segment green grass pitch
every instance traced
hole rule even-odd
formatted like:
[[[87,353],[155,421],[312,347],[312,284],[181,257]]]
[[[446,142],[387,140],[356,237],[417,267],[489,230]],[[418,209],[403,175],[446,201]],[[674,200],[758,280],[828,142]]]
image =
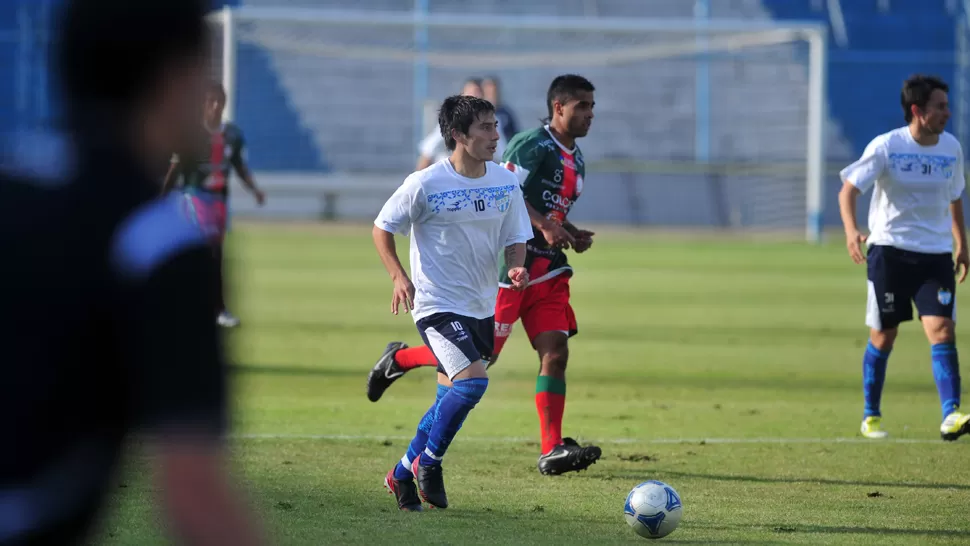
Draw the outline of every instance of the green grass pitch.
[[[417,421],[433,398],[434,373],[418,369],[395,384],[378,404],[368,402],[364,392],[366,372],[389,340],[420,342],[410,317],[389,314],[390,284],[372,247],[367,226],[240,225],[231,234],[236,310],[244,325],[230,336],[237,372],[233,377],[235,471],[250,490],[250,499],[280,545],[404,544],[427,545],[623,544],[641,541],[623,522],[622,507],[626,492],[645,479],[661,479],[679,490],[686,510],[680,527],[665,542],[707,544],[965,544],[969,543],[970,437],[949,445],[939,440],[939,406],[930,367],[928,347],[917,324],[906,324],[890,361],[883,406],[890,442],[863,442],[857,433],[861,417],[861,358],[864,345],[864,268],[852,265],[839,241],[818,248],[798,243],[602,232],[589,254],[570,257],[577,272],[571,285],[581,333],[572,340],[564,432],[603,445],[604,458],[587,472],[550,479],[536,473],[538,428],[533,396],[537,361],[518,326],[495,369],[488,393],[466,423],[445,460],[451,509],[402,515],[381,486],[384,474],[401,457]],[[101,530],[102,544],[154,544],[164,541],[143,456],[134,451]]]

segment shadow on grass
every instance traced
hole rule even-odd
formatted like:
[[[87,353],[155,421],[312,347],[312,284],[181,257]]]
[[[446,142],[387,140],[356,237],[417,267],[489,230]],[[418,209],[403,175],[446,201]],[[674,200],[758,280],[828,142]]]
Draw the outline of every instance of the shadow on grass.
[[[970,537],[970,531],[953,529],[910,529],[867,527],[835,526],[803,525],[795,525],[795,533],[826,534],[876,534],[906,536],[928,536],[951,537]]]
[[[970,531],[963,529],[924,529],[857,526],[833,526],[794,524],[790,523],[782,524],[770,524],[758,525],[753,527],[744,525],[692,523],[691,528],[719,531],[735,531],[755,529],[773,532],[782,535],[805,534],[863,534],[872,535],[946,537],[970,537]]]
[[[285,376],[296,377],[300,376],[309,377],[354,377],[359,378],[363,381],[370,369],[333,368],[324,366],[316,367],[288,366],[240,364],[230,365],[230,370],[233,374],[256,375]]]
[[[940,489],[970,490],[970,485],[962,484],[944,484],[905,482],[892,482],[841,480],[818,478],[777,478],[754,476],[724,475],[694,473],[659,469],[651,469],[651,473],[660,479],[664,477],[677,478],[690,478],[717,481],[776,484],[807,484],[896,488]],[[616,479],[628,479],[633,480],[642,478],[642,474],[624,473],[613,473],[612,477]],[[969,537],[970,532],[966,532]]]
[[[803,392],[807,389],[830,391],[855,391],[859,388],[857,383],[836,378],[829,379],[820,377],[776,377],[720,376],[706,379],[695,375],[672,375],[662,378],[652,378],[649,382],[652,388],[663,388],[678,389],[763,390]],[[363,381],[374,362],[370,360],[361,360],[359,368],[332,367],[325,355],[318,366],[285,366],[269,364],[234,364],[230,369],[235,373],[283,376],[358,377]],[[597,387],[620,385],[627,387],[637,384],[637,380],[618,374],[601,376],[597,381]],[[926,390],[923,384],[896,383],[893,387],[895,393],[921,393]],[[509,378],[522,381],[534,381],[534,375],[527,376],[514,369]],[[423,371],[427,374],[431,377],[435,375],[428,370]]]

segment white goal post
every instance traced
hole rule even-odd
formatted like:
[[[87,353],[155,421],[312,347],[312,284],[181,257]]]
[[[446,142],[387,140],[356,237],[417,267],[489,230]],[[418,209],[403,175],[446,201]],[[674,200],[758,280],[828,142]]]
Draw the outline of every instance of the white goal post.
[[[729,59],[736,75],[724,68],[726,85],[714,80],[710,95],[713,110],[726,110],[711,116],[721,136],[713,142],[711,161],[747,165],[773,165],[767,172],[787,172],[786,183],[761,182],[767,189],[751,199],[762,204],[745,205],[763,226],[784,225],[782,215],[795,216],[811,242],[822,238],[826,177],[826,142],[827,30],[823,24],[765,20],[575,17],[424,13],[247,6],[223,9],[209,16],[219,34],[220,76],[228,92],[225,117],[237,118],[241,43],[266,51],[291,100],[323,150],[343,149],[316,119],[322,106],[307,98],[313,86],[323,85],[329,72],[343,74],[329,85],[360,86],[339,93],[351,97],[387,96],[391,83],[380,92],[365,89],[375,87],[383,70],[392,80],[402,66],[412,84],[399,89],[408,110],[389,133],[402,158],[386,168],[407,168],[423,128],[424,102],[454,91],[462,73],[501,73],[504,82],[535,79],[534,90],[513,106],[523,119],[521,104],[535,105],[541,115],[550,74],[574,71],[610,83],[597,88],[597,131],[608,126],[610,135],[597,134],[583,141],[588,163],[609,159],[682,162],[693,156],[693,123],[677,124],[676,120],[694,116],[694,82],[685,79],[687,65]],[[354,172],[369,148],[384,149],[389,144],[360,140],[338,169]],[[336,124],[352,122],[351,105],[330,104]],[[744,90],[734,81],[767,88],[742,110]],[[691,97],[686,103],[664,85],[682,86]],[[791,106],[766,100],[772,92],[786,94]],[[628,142],[632,152],[617,154],[609,147]],[[659,120],[650,110],[657,107],[673,112]],[[764,204],[777,199],[789,199],[782,205]],[[565,54],[560,44],[577,44]],[[630,84],[618,91],[627,73]],[[669,106],[655,105],[662,95]],[[771,123],[784,113],[787,121]],[[763,131],[761,141],[749,135]],[[346,74],[357,68],[355,81]],[[773,89],[771,78],[782,79]],[[396,157],[397,149],[382,155]],[[321,74],[310,74],[318,64]],[[648,156],[638,158],[638,147]],[[260,128],[246,126],[248,133]]]

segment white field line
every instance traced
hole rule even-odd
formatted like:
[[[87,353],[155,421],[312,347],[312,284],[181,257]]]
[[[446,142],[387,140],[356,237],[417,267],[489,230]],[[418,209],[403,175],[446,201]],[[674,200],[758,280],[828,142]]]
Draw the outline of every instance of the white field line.
[[[765,444],[819,444],[823,445],[844,444],[943,444],[942,440],[919,439],[891,439],[873,440],[857,437],[813,438],[783,438],[755,437],[753,438],[612,438],[596,439],[595,441],[605,444]],[[393,435],[351,435],[331,434],[243,433],[230,435],[234,440],[313,440],[336,441],[383,441],[388,440],[409,441],[413,436]],[[536,442],[535,438],[523,437],[487,437],[463,436],[460,442],[499,443],[517,443]]]

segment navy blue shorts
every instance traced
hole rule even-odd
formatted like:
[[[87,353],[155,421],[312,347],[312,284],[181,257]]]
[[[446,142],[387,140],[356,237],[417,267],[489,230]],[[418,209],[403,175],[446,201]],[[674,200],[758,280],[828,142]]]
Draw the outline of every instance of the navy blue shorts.
[[[867,257],[868,289],[866,325],[877,330],[893,329],[902,323],[913,319],[913,303],[920,316],[939,316],[955,319],[955,287],[954,264],[951,254],[929,254],[904,250],[889,246],[874,245],[869,248]]]
[[[438,371],[445,374],[451,379],[476,361],[490,358],[494,347],[494,317],[483,319],[477,319],[451,313],[437,313],[415,321],[417,328],[426,345],[430,348],[439,362]]]

